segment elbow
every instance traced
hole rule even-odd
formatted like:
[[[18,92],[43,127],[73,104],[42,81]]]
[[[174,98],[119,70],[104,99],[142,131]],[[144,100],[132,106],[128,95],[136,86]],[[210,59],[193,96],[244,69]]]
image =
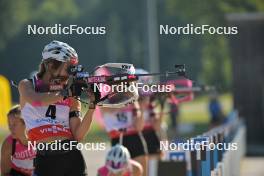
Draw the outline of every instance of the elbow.
[[[74,140],[75,140],[79,142],[83,141],[86,135],[85,133],[75,133],[77,134],[73,135],[74,136]]]
[[[81,142],[84,138],[84,135],[79,134],[75,134],[77,135],[74,135],[74,140],[79,141],[77,142]]]
[[[29,88],[28,82],[27,80],[23,80],[19,82],[18,87],[19,92],[20,96],[22,96],[26,101],[27,102],[34,106],[39,106],[43,104],[42,102],[43,102],[42,98],[36,94],[34,93],[36,92],[32,93],[32,90],[28,90],[32,88],[30,86]]]
[[[133,172],[135,176],[142,176],[143,174],[143,169],[141,165],[139,165],[139,166],[134,168]]]

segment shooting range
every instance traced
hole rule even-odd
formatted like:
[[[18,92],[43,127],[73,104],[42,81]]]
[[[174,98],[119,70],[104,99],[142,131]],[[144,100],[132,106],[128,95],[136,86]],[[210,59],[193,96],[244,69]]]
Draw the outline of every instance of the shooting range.
[[[233,0],[213,2],[209,0],[200,1],[162,0],[87,0],[40,0],[32,1],[24,0],[16,1],[1,0],[0,5],[0,143],[2,150],[0,158],[1,168],[1,175],[13,175],[17,174],[32,175],[79,175],[76,170],[92,176],[99,175],[124,176],[128,175],[147,176],[259,176],[264,175],[264,49],[264,1]],[[78,151],[76,146],[71,150],[57,149],[53,151],[51,145],[58,142],[60,144],[79,143],[87,147]],[[47,146],[45,150],[25,148],[31,140]],[[55,158],[49,164],[46,159],[51,156]],[[211,147],[225,145],[225,149]],[[203,147],[203,151],[192,147]],[[135,83],[142,83],[141,88]],[[118,151],[124,153],[117,156]]]

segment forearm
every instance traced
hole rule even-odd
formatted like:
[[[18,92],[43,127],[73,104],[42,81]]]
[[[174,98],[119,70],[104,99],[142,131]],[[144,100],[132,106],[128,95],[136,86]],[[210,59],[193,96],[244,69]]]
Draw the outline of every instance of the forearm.
[[[75,135],[74,133],[74,137],[77,141],[81,141],[85,136],[89,130],[92,122],[92,118],[94,111],[94,109],[89,109],[86,113],[83,119],[80,124],[76,130]]]
[[[6,165],[7,164],[2,164],[1,169],[1,176],[10,176],[10,173],[11,167]],[[4,166],[3,167],[3,165],[4,165]]]
[[[1,166],[0,171],[1,169],[1,175],[5,176],[9,176],[10,175],[9,173],[11,169],[11,155],[12,157],[11,151],[12,145],[5,140],[2,145],[1,148]]]
[[[153,117],[153,123],[155,130],[158,130],[159,131],[161,126],[162,120],[162,119],[158,117],[161,117],[157,115],[154,119]]]
[[[50,92],[46,93],[36,93],[32,99],[30,103],[34,105],[49,105],[57,102],[63,100],[63,96],[58,92]]]
[[[142,120],[137,120],[135,124],[137,132],[138,131],[142,131],[144,127],[144,121]]]
[[[22,80],[19,84],[18,88],[20,96],[24,101],[29,103],[33,105],[47,105],[52,104],[61,100],[63,100],[63,96],[59,93],[61,92],[46,92],[44,93],[36,92],[34,88],[30,82],[26,80]]]
[[[135,127],[137,131],[142,131],[144,127],[144,119],[142,115],[143,114],[139,114],[139,116],[135,117],[134,123],[134,127]]]

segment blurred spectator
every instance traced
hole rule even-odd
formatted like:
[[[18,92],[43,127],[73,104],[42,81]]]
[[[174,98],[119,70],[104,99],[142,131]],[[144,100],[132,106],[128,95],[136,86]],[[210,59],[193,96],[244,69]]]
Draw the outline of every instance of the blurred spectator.
[[[170,103],[170,113],[171,123],[171,127],[172,129],[176,129],[177,125],[177,118],[179,114],[179,109],[178,104],[172,103]]]
[[[213,92],[210,97],[209,106],[210,120],[210,128],[212,128],[221,124],[224,118],[224,116],[223,112],[222,107],[218,99],[218,94],[217,92]]]

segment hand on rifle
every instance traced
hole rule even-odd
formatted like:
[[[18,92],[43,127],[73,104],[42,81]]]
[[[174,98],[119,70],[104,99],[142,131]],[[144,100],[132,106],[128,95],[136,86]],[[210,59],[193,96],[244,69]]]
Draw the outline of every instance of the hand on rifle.
[[[98,88],[95,84],[91,84],[89,88],[88,89],[87,93],[90,100],[89,110],[90,109],[95,109],[96,104],[99,102],[100,102],[101,96],[101,94]]]

